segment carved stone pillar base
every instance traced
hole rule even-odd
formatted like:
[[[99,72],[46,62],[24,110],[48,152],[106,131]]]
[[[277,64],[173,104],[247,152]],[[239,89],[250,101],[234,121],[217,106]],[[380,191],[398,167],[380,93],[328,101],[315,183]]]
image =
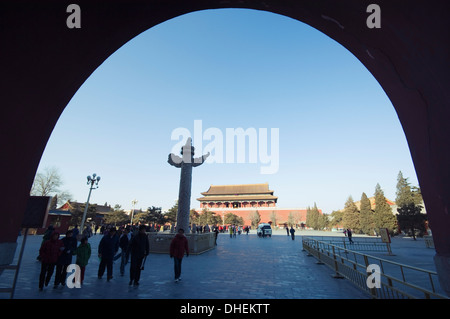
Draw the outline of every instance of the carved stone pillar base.
[[[188,240],[189,250],[190,254],[197,255],[213,249],[215,248],[215,233],[211,232],[210,233],[194,234],[185,234]],[[149,238],[150,250],[151,253],[156,253],[169,254],[170,244],[176,233],[157,232],[152,233],[147,233]]]

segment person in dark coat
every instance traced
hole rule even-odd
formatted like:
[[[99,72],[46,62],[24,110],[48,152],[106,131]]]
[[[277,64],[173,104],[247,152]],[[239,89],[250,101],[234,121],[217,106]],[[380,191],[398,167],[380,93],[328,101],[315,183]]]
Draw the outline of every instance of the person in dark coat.
[[[59,233],[55,231],[52,234],[49,240],[45,241],[42,245],[39,251],[41,259],[41,270],[39,278],[39,290],[42,291],[45,283],[45,286],[47,286],[53,274],[55,266],[57,262],[59,257],[64,249],[64,244],[59,238]]]
[[[64,245],[64,249],[58,259],[55,276],[54,288],[57,288],[59,284],[64,286],[65,284],[67,273],[67,268],[72,262],[72,257],[77,247],[77,239],[73,236],[73,232],[74,231],[70,230],[66,232],[66,236],[61,240]]]
[[[113,278],[113,260],[114,256],[118,250],[119,246],[119,241],[116,235],[116,231],[115,227],[112,227],[107,234],[104,235],[99,244],[98,251],[98,255],[101,259],[98,271],[98,278],[101,279],[105,271],[105,267],[107,270],[107,279],[108,281]]]
[[[121,276],[123,276],[125,271],[125,267],[127,263],[128,263],[130,250],[129,249],[129,245],[131,241],[131,235],[128,228],[125,228],[122,234],[119,239],[119,247],[121,248],[121,252],[120,257],[121,257],[120,272]]]
[[[347,229],[347,235],[350,243],[353,243],[352,237],[352,233],[351,229]]]
[[[51,236],[55,229],[53,226],[54,225],[49,225],[47,229],[44,233],[41,244],[40,249],[44,243],[45,242],[51,239]],[[39,254],[36,259],[39,261],[41,261],[41,257],[40,254]]]
[[[144,259],[149,253],[149,243],[145,225],[140,225],[138,234],[134,236],[131,240],[130,247],[131,258],[130,271],[130,280],[129,285],[133,284],[133,281],[135,286],[139,285],[140,276],[143,265]]]
[[[294,230],[293,226],[291,226],[290,231],[291,237],[293,241],[295,238],[295,228]]]
[[[185,253],[188,258],[189,254],[188,241],[184,234],[184,229],[180,228],[175,236],[172,240],[170,246],[170,257],[174,259],[175,282],[181,281],[181,267],[182,259]]]

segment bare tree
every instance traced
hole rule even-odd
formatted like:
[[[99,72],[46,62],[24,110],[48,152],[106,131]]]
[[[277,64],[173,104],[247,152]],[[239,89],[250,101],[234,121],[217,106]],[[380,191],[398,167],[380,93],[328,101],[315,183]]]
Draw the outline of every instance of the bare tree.
[[[38,172],[35,177],[30,194],[34,196],[57,196],[58,204],[62,204],[71,198],[71,194],[67,191],[61,191],[60,188],[63,183],[61,175],[56,167],[46,167],[42,172]]]

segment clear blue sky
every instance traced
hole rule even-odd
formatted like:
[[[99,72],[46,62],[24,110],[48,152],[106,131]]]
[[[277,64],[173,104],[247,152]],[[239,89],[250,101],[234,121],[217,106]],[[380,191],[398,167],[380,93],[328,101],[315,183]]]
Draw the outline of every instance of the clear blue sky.
[[[349,194],[358,201],[364,191],[370,198],[379,182],[388,198],[395,200],[396,176],[400,169],[413,185],[417,185],[417,179],[405,137],[394,108],[379,84],[363,65],[347,50],[329,37],[303,23],[283,16],[251,10],[228,9],[202,11],[181,16],[156,26],[139,35],[117,51],[98,68],[73,97],[56,125],[40,163],[39,170],[51,166],[58,167],[64,182],[62,189],[69,191],[77,201],[85,201],[88,194],[86,176],[95,172],[102,177],[98,189],[92,193],[91,203],[121,205],[125,209],[131,209],[131,200],[138,199],[137,208],[145,209],[149,206],[171,207],[177,200],[180,170],[167,164],[167,157],[179,140],[171,140],[172,131],[181,127],[193,132],[195,120],[202,120],[203,129],[216,128],[225,134],[227,128],[279,129],[279,170],[273,174],[260,174],[263,164],[258,157],[257,163],[213,163],[194,168],[192,186],[192,207],[200,207],[196,198],[211,185],[257,183],[267,183],[279,198],[278,206],[284,208],[313,206],[314,202],[326,213],[342,208]],[[210,142],[203,140],[203,148]]]

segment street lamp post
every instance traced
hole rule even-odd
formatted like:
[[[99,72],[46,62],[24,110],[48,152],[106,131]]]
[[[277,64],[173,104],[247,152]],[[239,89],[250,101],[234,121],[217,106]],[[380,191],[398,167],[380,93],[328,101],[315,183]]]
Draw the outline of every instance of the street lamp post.
[[[87,184],[90,185],[89,193],[85,207],[82,220],[81,223],[80,229],[81,233],[82,233],[84,229],[84,225],[88,209],[90,197],[91,195],[91,191],[98,188],[98,183],[100,180],[100,176],[97,176],[95,173],[91,176],[87,176]],[[93,186],[95,185],[96,187]]]
[[[133,219],[134,215],[135,205],[138,201],[135,199],[132,201],[133,209],[132,207],[131,218],[131,225],[133,225]]]

